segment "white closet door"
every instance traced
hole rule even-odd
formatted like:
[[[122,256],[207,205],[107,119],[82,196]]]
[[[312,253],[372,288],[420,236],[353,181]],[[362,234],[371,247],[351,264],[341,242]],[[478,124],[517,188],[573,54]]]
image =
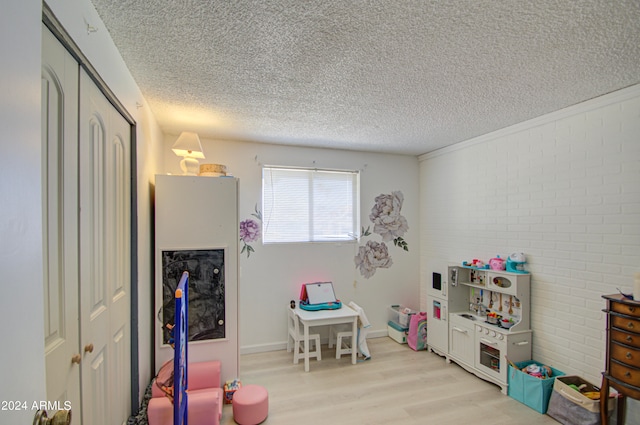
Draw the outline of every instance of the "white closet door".
[[[71,361],[72,357],[80,354],[79,332],[78,281],[78,135],[78,64],[43,24],[42,35],[42,128],[43,176],[44,283],[44,316],[47,399],[51,401],[70,402],[74,415],[81,416],[80,385],[80,365]]]
[[[80,77],[80,215],[80,242],[81,346],[86,348],[82,365],[83,423],[93,425],[126,424],[130,410],[130,216],[130,125],[108,101],[86,73],[82,69]]]

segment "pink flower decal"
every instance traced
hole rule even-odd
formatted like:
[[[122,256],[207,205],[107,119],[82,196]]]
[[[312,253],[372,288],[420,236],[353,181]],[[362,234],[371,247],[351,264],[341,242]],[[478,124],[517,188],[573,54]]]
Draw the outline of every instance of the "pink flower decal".
[[[255,242],[260,236],[260,226],[257,222],[252,219],[248,219],[240,222],[240,231],[239,229],[240,239],[244,242]]]
[[[247,219],[240,222],[239,230],[240,240],[244,244],[240,253],[240,254],[247,253],[247,258],[250,256],[251,252],[255,252],[254,248],[249,244],[258,240],[261,234],[260,224],[252,219]]]

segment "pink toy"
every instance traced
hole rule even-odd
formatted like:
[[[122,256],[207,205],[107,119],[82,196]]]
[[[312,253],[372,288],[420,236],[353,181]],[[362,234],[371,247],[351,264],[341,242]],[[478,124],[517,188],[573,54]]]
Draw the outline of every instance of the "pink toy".
[[[489,265],[492,270],[505,270],[505,261],[506,260],[502,259],[499,255],[494,258],[489,259]]]
[[[188,381],[189,385],[188,400],[188,417],[190,425],[219,425],[222,415],[223,391],[220,385],[220,371],[221,365],[219,361],[207,361],[209,362],[190,363],[188,369]],[[147,412],[149,425],[173,425],[173,405],[167,395],[153,382],[152,387],[152,397],[149,402]]]

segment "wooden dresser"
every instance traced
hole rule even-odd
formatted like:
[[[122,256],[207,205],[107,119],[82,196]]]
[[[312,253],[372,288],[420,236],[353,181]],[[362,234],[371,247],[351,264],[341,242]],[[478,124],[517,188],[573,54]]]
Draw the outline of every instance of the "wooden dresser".
[[[618,399],[617,424],[624,424],[625,404],[626,396],[640,401],[640,301],[629,300],[618,294],[602,296],[607,302],[607,307],[604,311],[607,315],[606,362],[606,369],[603,373],[600,402],[601,421],[603,425],[608,425],[607,402],[610,386],[622,395]]]

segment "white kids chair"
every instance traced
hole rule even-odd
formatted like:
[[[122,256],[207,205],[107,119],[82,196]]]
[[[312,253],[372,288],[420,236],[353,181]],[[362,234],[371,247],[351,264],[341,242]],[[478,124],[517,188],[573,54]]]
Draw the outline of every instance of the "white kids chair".
[[[297,364],[300,358],[304,358],[304,349],[303,345],[304,341],[304,336],[301,332],[299,319],[295,312],[292,308],[288,310],[288,329],[287,350],[289,353],[293,349],[294,354],[293,363]],[[320,334],[309,334],[309,343],[314,342],[314,351],[309,350],[309,358],[316,358],[318,361],[321,360],[321,355]]]
[[[347,355],[352,353],[352,347],[350,346],[352,339],[352,331],[344,329],[346,327],[330,326],[329,333],[329,340],[328,347],[331,348],[333,347],[333,341],[336,340],[336,359],[340,359],[342,354]]]
[[[352,301],[348,303],[349,307],[358,313],[358,322],[357,347],[351,347],[352,335],[353,335],[351,331],[338,326],[331,326],[329,332],[329,348],[332,348],[334,339],[336,342],[336,359],[340,359],[341,355],[346,354],[351,354],[353,349],[356,349],[357,355],[362,355],[367,361],[370,357],[369,349],[366,342],[366,338],[370,324],[363,309],[359,305]]]

